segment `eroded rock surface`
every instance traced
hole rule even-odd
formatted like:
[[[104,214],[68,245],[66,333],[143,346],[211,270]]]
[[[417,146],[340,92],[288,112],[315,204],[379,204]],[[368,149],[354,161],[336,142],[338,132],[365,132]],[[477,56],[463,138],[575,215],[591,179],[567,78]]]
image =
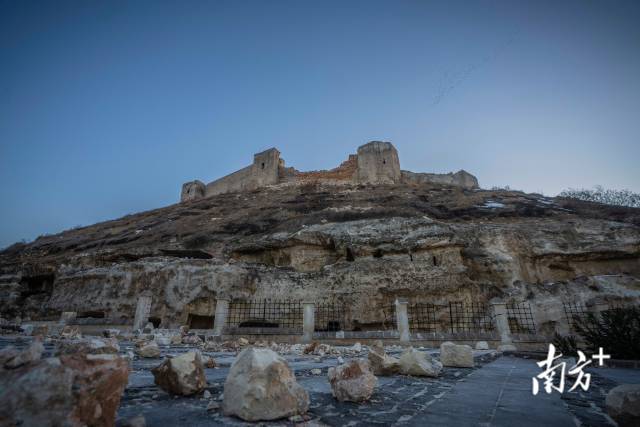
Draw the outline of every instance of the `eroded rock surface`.
[[[606,406],[608,414],[618,423],[619,427],[632,427],[640,425],[640,384],[624,384],[611,389],[606,397]]]

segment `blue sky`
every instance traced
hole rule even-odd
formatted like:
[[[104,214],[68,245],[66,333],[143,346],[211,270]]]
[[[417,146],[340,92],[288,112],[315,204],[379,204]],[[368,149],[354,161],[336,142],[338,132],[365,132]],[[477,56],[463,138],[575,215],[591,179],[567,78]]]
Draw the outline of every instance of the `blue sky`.
[[[554,195],[564,188],[601,186],[640,191],[640,2],[568,1],[466,1],[462,2],[396,1],[14,1],[0,1],[0,248],[14,242],[177,202],[182,182],[194,179],[209,181],[251,163],[252,154],[275,145],[288,164],[302,170],[332,168],[369,140],[390,140],[398,148],[402,169],[443,173],[463,168],[475,174],[484,188],[497,185]]]

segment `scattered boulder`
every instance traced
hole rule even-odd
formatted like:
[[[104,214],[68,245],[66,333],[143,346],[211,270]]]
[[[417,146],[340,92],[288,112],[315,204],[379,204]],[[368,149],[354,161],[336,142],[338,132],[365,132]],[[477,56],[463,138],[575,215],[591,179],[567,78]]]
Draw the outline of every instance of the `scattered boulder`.
[[[163,346],[170,346],[172,341],[170,336],[162,335],[155,335],[154,339],[157,344]]]
[[[232,365],[224,386],[224,396],[222,408],[225,415],[233,415],[247,421],[273,420],[306,413],[309,405],[309,394],[297,383],[293,373],[283,358],[270,349],[255,348],[249,347],[241,352]]]
[[[371,371],[368,361],[361,359],[354,359],[345,364],[329,368],[328,375],[328,379],[332,388],[333,396],[340,401],[361,402],[368,400],[373,393],[377,385],[377,379]]]
[[[409,346],[401,355],[399,360],[401,373],[407,375],[420,376],[435,377],[439,376],[442,370],[442,363],[434,359],[427,353],[421,352]]]
[[[617,422],[619,427],[630,427],[640,425],[640,384],[624,384],[616,387],[609,391],[606,397],[605,401],[607,412],[611,418]]]
[[[213,357],[206,355],[201,355],[204,367],[209,368],[215,368],[217,365],[215,360]]]
[[[198,335],[194,334],[188,334],[182,337],[182,343],[184,344],[197,345],[201,345],[203,342],[201,338]]]
[[[472,348],[468,345],[460,345],[449,342],[441,343],[440,350],[440,360],[443,366],[452,367],[461,367],[470,368],[474,367],[473,353]]]
[[[83,337],[78,326],[76,325],[65,325],[62,329],[60,333],[60,337],[67,339],[75,339]]]
[[[362,346],[360,342],[356,342],[352,347],[351,350],[358,353],[362,351]]]
[[[204,389],[206,385],[206,380],[203,363],[199,352],[192,351],[173,358],[167,358],[157,367],[152,369],[156,384],[169,393],[186,396],[198,393]]]
[[[156,358],[160,357],[161,353],[160,349],[156,342],[152,341],[143,341],[137,343],[135,349],[135,353],[139,356],[145,358]]]
[[[322,373],[321,369],[317,368],[312,368],[314,369],[311,369],[310,373],[313,375],[321,375]]]
[[[517,351],[517,349],[515,345],[511,344],[503,344],[498,346],[497,351],[502,352],[513,352]]]
[[[378,340],[370,348],[368,359],[372,370],[375,375],[384,376],[391,376],[400,373],[400,363],[399,359],[386,355],[382,342]]]
[[[127,362],[116,355],[97,355],[78,353],[46,359],[5,372],[0,377],[0,420],[8,425],[51,426],[68,425],[115,426],[115,416],[122,393],[127,383],[129,370]]]
[[[172,335],[170,339],[172,345],[177,345],[182,344],[182,336],[180,335]]]
[[[485,341],[478,341],[475,346],[475,349],[478,350],[488,350],[490,349],[488,343]]]
[[[2,363],[2,367],[6,369],[15,369],[24,365],[27,365],[35,363],[39,361],[44,350],[44,347],[42,343],[39,339],[35,339],[26,349],[20,351],[11,346],[8,347],[0,351],[0,360]]]
[[[246,338],[242,337],[240,337],[237,341],[239,346],[245,346],[249,344],[249,342]]]
[[[104,329],[102,332],[103,336],[106,338],[115,338],[119,336],[120,334],[120,330],[116,329]]]

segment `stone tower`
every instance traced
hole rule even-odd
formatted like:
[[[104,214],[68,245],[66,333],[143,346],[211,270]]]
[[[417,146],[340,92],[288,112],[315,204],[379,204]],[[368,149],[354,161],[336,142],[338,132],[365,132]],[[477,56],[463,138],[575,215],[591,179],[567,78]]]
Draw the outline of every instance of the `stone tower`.
[[[268,185],[277,184],[279,177],[280,152],[276,148],[271,148],[267,150],[256,154],[254,154],[254,161],[252,167],[251,180],[252,178],[252,188],[259,188]]]
[[[357,161],[356,182],[361,183],[398,183],[401,179],[401,174],[399,160],[397,150],[390,142],[373,141],[359,147],[357,151]]]

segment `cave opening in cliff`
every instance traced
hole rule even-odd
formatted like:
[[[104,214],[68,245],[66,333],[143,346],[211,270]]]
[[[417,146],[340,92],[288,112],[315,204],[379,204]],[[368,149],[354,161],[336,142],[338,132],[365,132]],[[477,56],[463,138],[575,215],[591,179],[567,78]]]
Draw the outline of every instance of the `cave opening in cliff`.
[[[54,274],[41,274],[38,275],[23,277],[22,282],[23,288],[22,292],[23,296],[27,296],[39,294],[51,294],[53,290],[53,283],[55,278]]]
[[[191,329],[213,329],[214,321],[214,316],[201,315],[195,314],[190,313],[188,319],[188,324]]]
[[[157,317],[149,317],[148,320],[154,327],[154,328],[158,328],[159,327],[161,323],[161,319]]]
[[[347,247],[346,250],[345,257],[346,255],[346,260],[350,262],[353,262],[355,259],[352,249],[349,247]]]
[[[382,250],[378,249],[376,249],[373,254],[373,257],[376,258],[381,258],[383,257],[383,253]]]

